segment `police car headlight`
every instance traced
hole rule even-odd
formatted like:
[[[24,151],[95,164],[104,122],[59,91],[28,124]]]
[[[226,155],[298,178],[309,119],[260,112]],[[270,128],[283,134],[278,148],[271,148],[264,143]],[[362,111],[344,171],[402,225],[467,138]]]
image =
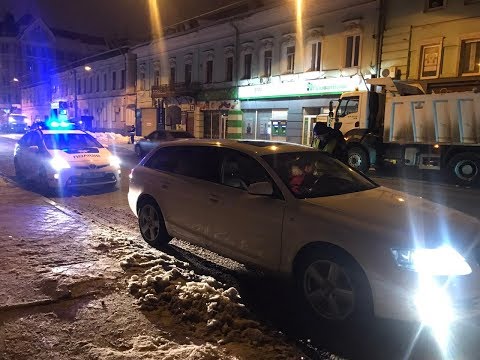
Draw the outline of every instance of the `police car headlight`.
[[[119,168],[121,163],[120,159],[116,156],[111,156],[110,159],[110,166],[116,167]]]
[[[71,167],[70,166],[66,160],[60,157],[55,157],[50,160],[50,164],[53,169],[57,171],[59,171],[63,169],[67,169]]]

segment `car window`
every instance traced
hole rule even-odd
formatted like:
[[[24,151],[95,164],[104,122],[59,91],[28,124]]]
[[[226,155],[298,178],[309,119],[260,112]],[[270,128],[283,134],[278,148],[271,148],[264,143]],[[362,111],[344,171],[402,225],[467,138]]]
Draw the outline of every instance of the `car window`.
[[[348,167],[339,161],[319,151],[303,151],[298,152],[264,155],[263,158],[274,170],[294,195],[298,198],[312,198],[337,195],[363,191],[375,188],[377,185],[365,176]]]
[[[220,180],[220,171],[218,150],[214,147],[202,146],[188,146],[184,147],[172,147],[162,148],[156,151],[146,166],[157,170],[169,172],[180,175],[218,183]]]
[[[221,184],[246,190],[251,183],[270,181],[268,174],[261,164],[258,161],[247,155],[234,150],[224,149],[223,152],[224,154],[221,169]]]
[[[176,139],[179,138],[194,138],[190,133],[182,131],[174,131],[169,133],[171,137]]]
[[[32,135],[29,141],[30,145],[28,146],[38,146],[40,149],[42,146],[42,140],[40,134],[39,135],[36,131],[35,133],[32,133]]]
[[[45,146],[49,149],[74,149],[97,148],[102,148],[103,146],[92,136],[88,134],[84,133],[77,134],[73,133],[59,133],[55,134],[44,134],[44,138]]]

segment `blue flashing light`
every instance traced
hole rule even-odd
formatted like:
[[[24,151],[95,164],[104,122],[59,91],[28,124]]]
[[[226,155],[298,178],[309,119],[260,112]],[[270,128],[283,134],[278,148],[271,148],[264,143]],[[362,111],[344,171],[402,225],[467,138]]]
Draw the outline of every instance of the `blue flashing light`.
[[[50,127],[54,127],[55,128],[59,127],[60,124],[56,121],[52,121],[48,124]]]
[[[52,119],[46,123],[46,128],[54,128],[71,129],[75,128],[75,124],[68,121],[64,121],[52,120]]]

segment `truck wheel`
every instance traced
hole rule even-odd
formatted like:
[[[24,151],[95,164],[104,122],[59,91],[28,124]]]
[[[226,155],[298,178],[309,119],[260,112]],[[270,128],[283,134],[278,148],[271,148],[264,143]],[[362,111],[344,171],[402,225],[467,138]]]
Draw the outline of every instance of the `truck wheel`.
[[[347,161],[349,166],[358,170],[362,172],[367,172],[370,167],[370,163],[368,155],[361,147],[352,147],[352,148],[348,150],[348,161]]]
[[[474,184],[479,183],[480,177],[480,155],[472,153],[461,153],[456,155],[451,158],[448,164],[449,171],[451,178],[461,185],[470,185]]]

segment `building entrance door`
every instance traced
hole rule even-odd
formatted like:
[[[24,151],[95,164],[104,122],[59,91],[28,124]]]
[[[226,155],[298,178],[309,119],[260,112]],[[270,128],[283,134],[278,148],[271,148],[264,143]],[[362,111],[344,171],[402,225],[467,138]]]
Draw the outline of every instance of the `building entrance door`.
[[[204,138],[211,139],[222,139],[226,138],[227,128],[226,130],[227,116],[222,115],[220,111],[204,111]]]
[[[310,146],[311,144],[313,127],[316,121],[317,116],[315,115],[305,115],[303,118],[302,140],[302,145],[305,145]]]

